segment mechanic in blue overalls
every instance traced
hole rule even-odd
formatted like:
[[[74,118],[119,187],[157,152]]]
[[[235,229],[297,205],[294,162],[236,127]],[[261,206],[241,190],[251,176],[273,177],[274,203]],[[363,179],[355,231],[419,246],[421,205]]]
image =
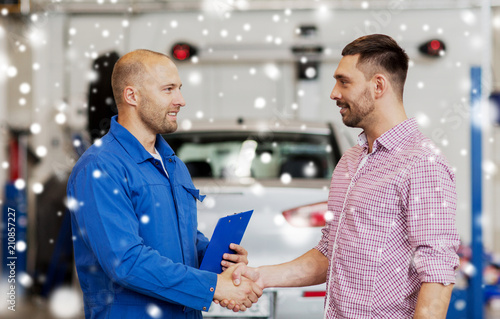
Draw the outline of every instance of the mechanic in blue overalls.
[[[118,109],[118,115],[112,118],[110,131],[85,152],[74,167],[67,186],[67,203],[71,213],[76,267],[83,294],[86,318],[181,318],[202,319],[201,311],[207,311],[212,302],[225,299],[236,301],[229,308],[245,310],[261,296],[262,290],[249,279],[237,287],[232,284],[231,275],[234,265],[221,274],[198,270],[209,240],[197,229],[197,201],[203,198],[193,184],[188,170],[161,135],[177,130],[177,114],[185,104],[180,90],[182,85],[176,66],[166,55],[148,50],[137,50],[124,55],[114,66],[112,81],[113,92]],[[247,263],[247,252],[241,246],[232,245],[236,253],[226,257],[232,263]]]

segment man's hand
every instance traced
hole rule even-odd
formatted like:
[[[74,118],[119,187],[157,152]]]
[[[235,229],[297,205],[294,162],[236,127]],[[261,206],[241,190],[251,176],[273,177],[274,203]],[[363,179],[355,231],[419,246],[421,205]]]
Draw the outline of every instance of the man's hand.
[[[230,274],[233,286],[241,285],[250,279],[261,290],[271,287],[300,287],[320,284],[325,283],[329,264],[328,258],[316,249],[311,249],[310,251],[292,261],[278,265],[262,266],[255,268],[248,267],[243,262],[228,269],[224,274]],[[220,304],[224,307],[226,306],[234,311],[238,308],[237,302],[229,298],[222,298]]]
[[[254,282],[260,289],[264,290],[264,285],[263,278],[260,274],[257,268],[253,268],[249,267],[242,263],[236,265],[236,268],[232,272],[231,277],[235,286],[239,286],[243,280],[247,280],[248,279]],[[220,301],[220,306],[228,308],[234,311],[243,310],[238,308],[234,300],[229,300],[225,299]]]
[[[229,267],[235,264],[242,263],[246,265],[248,264],[248,252],[242,246],[232,243],[231,243],[229,248],[236,252],[236,254],[227,254],[227,253],[223,255],[223,259],[221,263],[223,270],[224,271]]]
[[[260,269],[256,268],[249,267],[244,264],[239,264],[232,273],[232,278],[234,285],[238,286],[241,282],[241,277],[245,277],[254,282],[262,289],[264,289],[265,288],[263,280],[263,276],[260,275],[259,270]]]
[[[246,266],[245,264],[241,263],[232,266],[222,273],[218,275],[218,279],[216,289],[214,295],[214,300],[216,303],[222,301],[224,302],[223,306],[236,312],[241,310],[244,311],[248,308],[250,308],[252,304],[258,301],[258,299],[263,293],[260,287],[252,281],[246,278],[241,278],[241,282],[237,287],[233,283],[233,272],[240,266]],[[227,302],[227,300],[231,300],[231,302]]]

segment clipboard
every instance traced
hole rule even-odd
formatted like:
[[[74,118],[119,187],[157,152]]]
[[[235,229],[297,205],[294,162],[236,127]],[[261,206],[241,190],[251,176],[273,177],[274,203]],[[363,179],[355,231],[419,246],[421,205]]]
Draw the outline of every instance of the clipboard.
[[[218,274],[222,272],[221,262],[223,258],[223,253],[235,253],[229,247],[230,243],[240,244],[242,238],[254,210],[244,212],[238,213],[220,218],[215,228],[212,236],[199,269],[213,272]]]

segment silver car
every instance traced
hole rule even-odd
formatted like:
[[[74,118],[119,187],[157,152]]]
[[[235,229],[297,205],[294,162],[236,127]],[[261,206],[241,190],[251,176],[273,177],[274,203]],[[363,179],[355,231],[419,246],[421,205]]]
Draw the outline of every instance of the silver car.
[[[332,171],[344,150],[349,146],[348,139],[330,124],[269,120],[262,121],[237,119],[233,121],[216,121],[194,122],[165,137],[176,153],[186,164],[193,178],[194,183],[207,198],[198,207],[198,227],[209,239],[219,218],[226,215],[254,209],[254,213],[241,243],[248,250],[250,266],[256,266],[286,262],[298,257],[315,246],[321,237],[321,228],[331,215],[327,210],[327,201]],[[269,289],[258,302],[245,312],[236,314],[214,304],[204,316],[208,318],[250,317],[287,319],[322,318],[325,285],[300,288]]]

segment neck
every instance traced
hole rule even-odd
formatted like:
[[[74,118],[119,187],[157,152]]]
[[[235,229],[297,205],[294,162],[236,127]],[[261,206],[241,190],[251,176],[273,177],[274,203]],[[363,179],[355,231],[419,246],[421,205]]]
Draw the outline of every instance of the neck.
[[[127,129],[133,136],[137,138],[137,139],[146,150],[151,153],[155,153],[156,134],[155,134],[142,125],[142,121],[135,120],[133,119],[125,113],[126,114],[119,114],[118,119],[118,123]]]
[[[384,111],[379,114],[375,114],[374,118],[367,124],[362,126],[367,138],[369,148],[367,152],[371,153],[373,148],[373,144],[376,139],[391,129],[407,119],[402,103],[399,103],[397,106],[389,108],[386,107]],[[384,108],[376,108],[379,110]]]

